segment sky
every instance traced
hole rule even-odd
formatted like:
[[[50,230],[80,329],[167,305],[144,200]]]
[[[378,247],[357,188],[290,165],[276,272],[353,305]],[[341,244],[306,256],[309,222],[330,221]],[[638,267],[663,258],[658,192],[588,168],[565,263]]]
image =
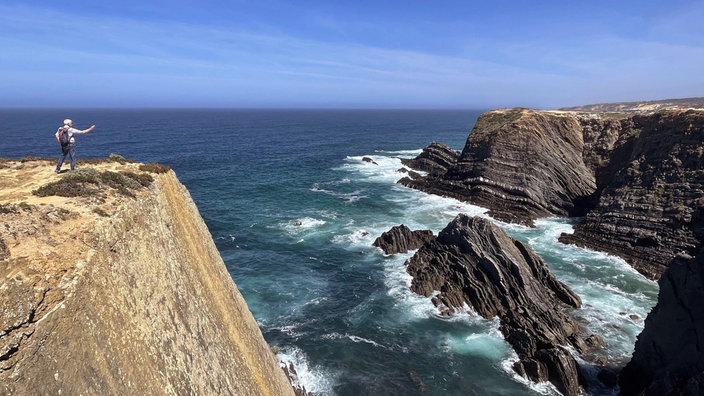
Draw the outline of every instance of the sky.
[[[428,1],[200,0],[75,0],[3,1],[0,6],[0,108],[47,107],[341,108],[422,108],[481,109],[501,107],[552,108],[606,102],[650,100],[704,96],[704,1],[618,1],[464,0]]]

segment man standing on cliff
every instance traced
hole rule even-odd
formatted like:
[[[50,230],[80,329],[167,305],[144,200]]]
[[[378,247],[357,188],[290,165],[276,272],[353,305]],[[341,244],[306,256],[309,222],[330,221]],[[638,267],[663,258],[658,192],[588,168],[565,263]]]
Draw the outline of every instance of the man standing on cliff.
[[[76,144],[74,135],[79,134],[85,134],[95,129],[96,125],[92,125],[88,128],[83,130],[79,130],[73,127],[73,121],[70,119],[65,119],[63,122],[64,125],[58,129],[55,135],[56,139],[61,145],[62,152],[58,159],[58,160],[55,172],[60,173],[64,160],[68,154],[70,161],[70,169],[75,171],[75,150]]]

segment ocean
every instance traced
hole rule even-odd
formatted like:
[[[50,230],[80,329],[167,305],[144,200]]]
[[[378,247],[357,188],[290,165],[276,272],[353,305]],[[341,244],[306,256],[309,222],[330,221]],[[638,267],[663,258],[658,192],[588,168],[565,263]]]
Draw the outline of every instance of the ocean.
[[[400,158],[412,158],[434,140],[460,151],[481,111],[463,110],[127,110],[75,110],[0,110],[0,157],[56,157],[60,150],[53,134],[64,118],[72,118],[80,130],[97,123],[96,131],[78,137],[77,158],[107,157],[111,152],[139,162],[160,162],[172,167],[197,204],[228,269],[270,345],[279,348],[279,359],[293,362],[305,387],[317,395],[557,395],[550,384],[530,384],[515,375],[510,367],[517,358],[499,333],[497,320],[485,320],[469,310],[450,318],[440,317],[429,298],[412,294],[404,263],[413,253],[387,256],[371,245],[375,238],[395,225],[404,224],[413,229],[429,229],[437,234],[458,212],[487,217],[483,208],[405,188],[395,182],[402,177]],[[619,258],[558,243],[559,234],[572,231],[573,220],[555,217],[538,220],[535,228],[499,223],[511,236],[529,244],[547,263],[556,276],[579,294],[584,304],[576,313],[589,332],[603,336],[608,346],[604,352],[610,364],[621,365],[628,361],[645,318],[657,299],[657,284],[642,277]],[[597,386],[588,390],[591,395],[614,394]]]

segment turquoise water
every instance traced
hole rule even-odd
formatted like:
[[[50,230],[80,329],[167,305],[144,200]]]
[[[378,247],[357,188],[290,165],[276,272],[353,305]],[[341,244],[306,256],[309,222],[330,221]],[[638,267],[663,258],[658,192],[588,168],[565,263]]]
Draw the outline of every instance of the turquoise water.
[[[548,384],[529,384],[514,376],[509,366],[516,358],[499,333],[498,322],[482,319],[469,311],[449,319],[439,317],[430,300],[411,293],[403,262],[411,255],[386,256],[371,246],[375,238],[391,227],[403,223],[414,229],[440,230],[459,212],[485,216],[483,208],[407,189],[397,184],[401,157],[413,157],[432,141],[441,141],[460,151],[480,111],[246,110],[2,110],[0,118],[5,139],[0,145],[0,157],[57,156],[58,146],[52,135],[62,118],[71,117],[81,129],[95,122],[99,128],[93,133],[79,137],[78,157],[104,157],[114,152],[141,162],[161,162],[171,166],[192,194],[230,272],[258,322],[267,341],[281,349],[280,359],[293,361],[306,388],[322,395],[501,395],[556,394]],[[644,319],[657,298],[657,285],[636,273],[620,259],[556,242],[561,232],[572,232],[569,219],[541,219],[534,229],[501,223],[513,238],[529,243],[559,277],[579,294],[585,306],[576,313],[592,333],[603,335],[608,345],[605,355],[613,364],[627,362]],[[373,159],[376,164],[363,161],[364,156]],[[591,394],[609,393],[596,388]]]

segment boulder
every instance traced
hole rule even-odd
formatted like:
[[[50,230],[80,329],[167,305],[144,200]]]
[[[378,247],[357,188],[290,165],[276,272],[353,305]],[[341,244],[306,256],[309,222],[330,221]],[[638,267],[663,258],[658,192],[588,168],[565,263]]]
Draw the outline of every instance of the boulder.
[[[432,231],[428,230],[419,230],[413,231],[402,223],[402,225],[392,227],[389,231],[385,232],[373,242],[373,246],[379,247],[387,254],[405,253],[411,250],[415,250],[428,241],[434,238]]]
[[[405,165],[414,169],[426,172],[432,175],[443,175],[450,167],[455,166],[459,153],[443,143],[437,142],[433,142],[423,150],[415,159],[401,159],[401,162]]]

